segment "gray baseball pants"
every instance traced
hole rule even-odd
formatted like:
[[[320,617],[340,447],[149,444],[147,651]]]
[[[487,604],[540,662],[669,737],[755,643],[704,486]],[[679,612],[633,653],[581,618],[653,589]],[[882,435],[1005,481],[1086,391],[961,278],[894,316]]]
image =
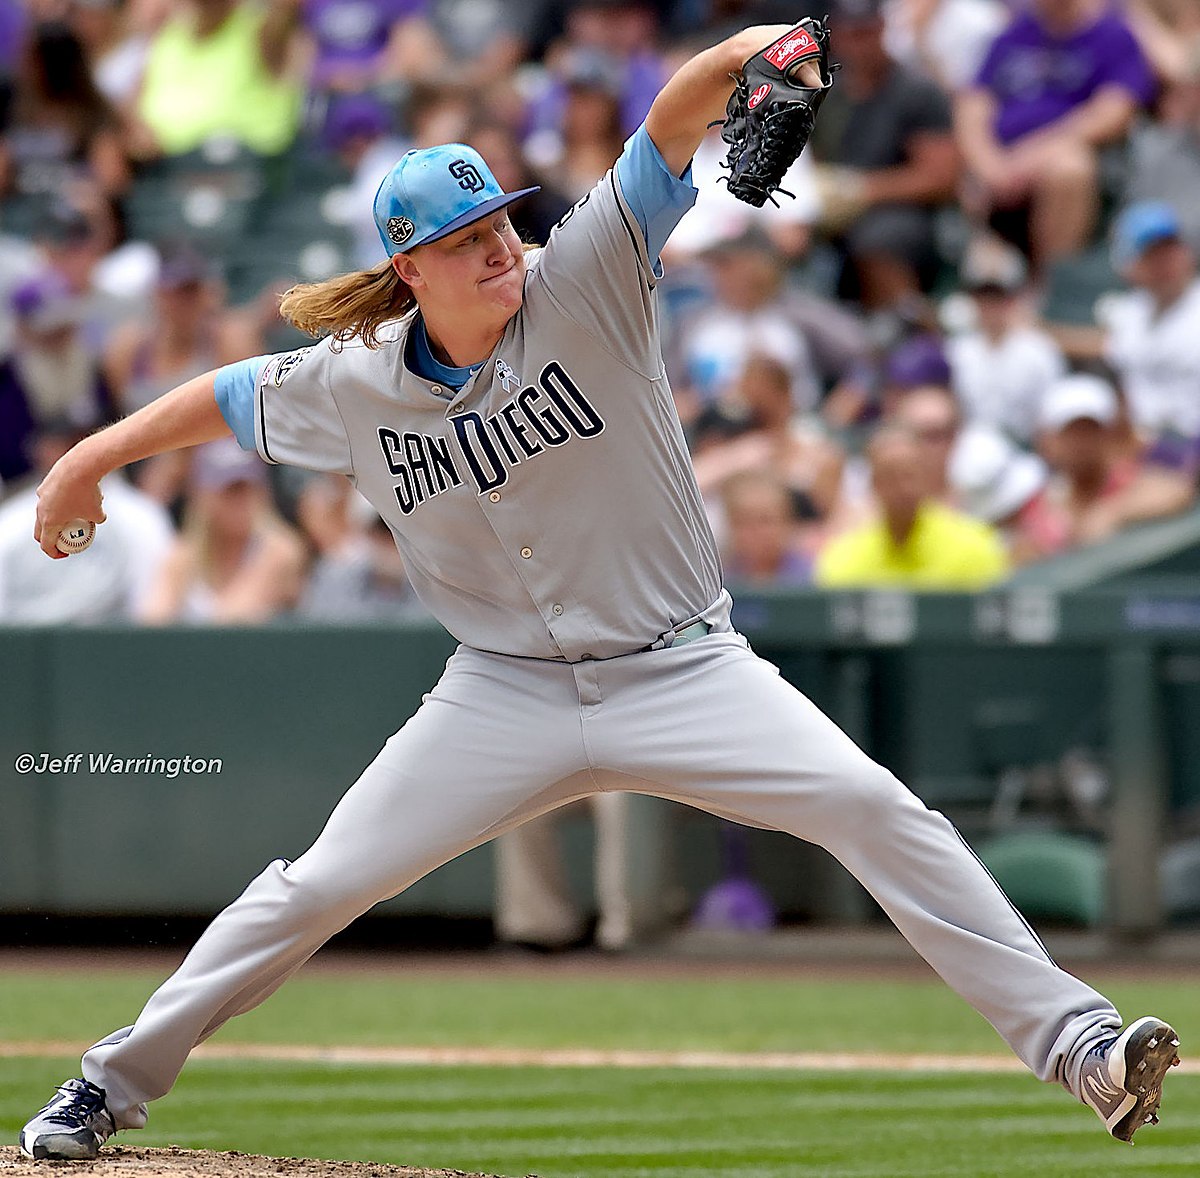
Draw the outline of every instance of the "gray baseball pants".
[[[687,645],[570,665],[459,649],[436,687],[340,801],[313,846],[294,862],[275,860],[204,932],[176,973],[153,994],[136,1022],[96,1044],[83,1057],[83,1076],[104,1089],[118,1128],[143,1127],[147,1103],[168,1093],[191,1051],[228,1020],[260,1004],[334,934],[361,914],[458,854],[566,801],[600,791],[633,790],[676,800],[749,824],[786,831],[826,848],[861,881],[920,955],[990,1022],[1034,1074],[1078,1092],[1079,1070],[1086,1051],[1121,1025],[1113,1005],[1081,981],[1058,968],[953,827],[880,767],[734,633],[715,633]]]

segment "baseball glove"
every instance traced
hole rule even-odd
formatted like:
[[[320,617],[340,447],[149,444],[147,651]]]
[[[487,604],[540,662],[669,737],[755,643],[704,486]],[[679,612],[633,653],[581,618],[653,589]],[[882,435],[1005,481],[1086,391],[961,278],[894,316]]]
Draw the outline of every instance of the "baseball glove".
[[[760,208],[778,190],[790,196],[779,183],[810,137],[820,105],[831,87],[837,64],[830,64],[828,18],[806,17],[780,39],[751,57],[734,77],[735,89],[728,102],[726,119],[721,122],[723,138],[730,146],[725,165],[730,173],[723,177],[736,198]],[[804,81],[797,76],[805,63],[814,63],[821,85],[805,84],[815,79],[810,68]]]

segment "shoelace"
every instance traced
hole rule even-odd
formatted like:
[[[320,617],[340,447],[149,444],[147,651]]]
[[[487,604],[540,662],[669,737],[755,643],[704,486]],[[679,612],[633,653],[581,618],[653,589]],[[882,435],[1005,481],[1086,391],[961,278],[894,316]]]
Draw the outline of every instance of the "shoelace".
[[[49,1112],[45,1118],[48,1123],[58,1124],[70,1127],[84,1127],[88,1118],[104,1108],[104,1094],[100,1090],[65,1084],[57,1089],[59,1095],[65,1102],[62,1107]],[[58,1102],[53,1100],[46,1106],[48,1110]]]

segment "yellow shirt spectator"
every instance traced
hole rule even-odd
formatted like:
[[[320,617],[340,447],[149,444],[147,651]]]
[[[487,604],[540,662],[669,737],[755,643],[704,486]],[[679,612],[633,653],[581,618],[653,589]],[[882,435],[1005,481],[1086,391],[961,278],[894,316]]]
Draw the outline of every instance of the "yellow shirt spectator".
[[[178,155],[198,148],[205,140],[215,136],[230,136],[259,154],[276,154],[289,146],[297,130],[302,92],[291,79],[274,75],[263,60],[261,38],[266,13],[253,3],[236,3],[216,28],[200,33],[194,13],[186,10],[166,23],[151,44],[137,111],[166,155]]]
[[[952,510],[930,499],[919,506],[914,523],[903,543],[898,543],[883,520],[876,521],[832,540],[819,555],[815,575],[816,584],[829,588],[893,587],[919,590],[972,591],[982,589],[1004,578],[1009,570],[1008,558],[998,534],[986,524]]]

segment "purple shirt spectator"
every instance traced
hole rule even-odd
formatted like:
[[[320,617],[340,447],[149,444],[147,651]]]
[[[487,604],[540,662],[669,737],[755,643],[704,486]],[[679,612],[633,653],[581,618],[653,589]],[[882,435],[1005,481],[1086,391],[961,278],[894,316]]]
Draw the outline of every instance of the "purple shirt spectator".
[[[427,0],[304,0],[304,23],[314,39],[316,52],[313,68],[313,85],[319,88],[346,66],[367,66],[383,52],[388,43],[392,27],[397,23],[424,12],[427,7]]]
[[[1049,34],[1032,13],[1021,14],[994,41],[980,70],[976,86],[991,92],[998,105],[995,133],[1000,142],[1006,145],[1061,118],[1109,85],[1123,87],[1142,105],[1154,95],[1154,81],[1141,49],[1126,22],[1112,11],[1063,39]]]
[[[26,27],[26,15],[24,7],[18,0],[0,0],[0,76],[10,75],[14,72],[23,46]]]

